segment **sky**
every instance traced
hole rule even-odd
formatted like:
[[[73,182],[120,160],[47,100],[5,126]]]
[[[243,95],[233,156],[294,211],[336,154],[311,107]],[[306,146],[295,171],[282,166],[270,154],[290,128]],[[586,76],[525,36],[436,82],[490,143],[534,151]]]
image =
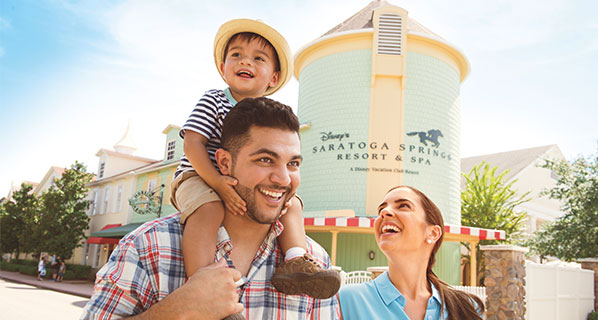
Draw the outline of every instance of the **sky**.
[[[162,132],[169,124],[182,125],[201,95],[209,89],[226,87],[214,65],[212,53],[213,39],[219,26],[230,19],[241,18],[260,19],[277,29],[287,40],[294,53],[367,5],[368,0],[303,0],[299,1],[247,0],[198,1],[194,0],[85,0],[1,0],[0,5],[0,126],[3,130],[0,140],[0,197],[7,195],[12,182],[17,185],[24,181],[40,182],[51,166],[68,167],[76,160],[85,163],[91,172],[97,172],[98,158],[94,155],[102,148],[110,149],[123,135],[128,125],[137,149],[136,155],[154,159],[163,159],[165,136]],[[406,9],[411,17],[448,41],[466,55],[472,70],[461,86],[461,156],[466,157],[557,144],[568,160],[598,153],[598,39],[598,2],[591,0],[468,0],[456,1],[434,0],[389,0],[390,3]],[[296,108],[298,82],[293,78],[284,88],[271,97]]]

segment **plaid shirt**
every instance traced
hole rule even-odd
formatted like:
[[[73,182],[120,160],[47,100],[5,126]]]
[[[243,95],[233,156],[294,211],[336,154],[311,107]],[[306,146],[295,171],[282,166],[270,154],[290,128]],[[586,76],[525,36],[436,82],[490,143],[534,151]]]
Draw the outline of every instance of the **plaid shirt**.
[[[146,223],[123,238],[110,257],[109,262],[98,271],[93,295],[85,308],[81,319],[102,319],[119,318],[140,314],[184,284],[186,279],[181,246],[183,230],[179,220],[178,213]],[[270,281],[278,264],[284,260],[276,237],[282,232],[282,225],[278,221],[272,227],[257,252],[247,276],[249,282],[240,288],[240,301],[245,307],[244,316],[248,319],[336,319],[340,318],[339,304],[336,296],[329,299],[317,299],[303,295],[288,295],[281,293],[274,288]],[[218,232],[216,259],[224,257],[232,267],[230,257],[232,246],[230,239],[225,229],[222,226]],[[329,257],[323,248],[314,241],[307,237],[307,249],[317,262],[326,268],[330,267]]]

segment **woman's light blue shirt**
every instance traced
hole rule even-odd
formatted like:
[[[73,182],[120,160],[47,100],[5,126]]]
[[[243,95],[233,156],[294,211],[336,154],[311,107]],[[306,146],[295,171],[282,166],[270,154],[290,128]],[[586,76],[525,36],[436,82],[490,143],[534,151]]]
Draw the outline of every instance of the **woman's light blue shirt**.
[[[406,299],[391,282],[389,278],[388,272],[384,272],[374,280],[366,283],[346,285],[342,287],[339,293],[342,315],[345,320],[358,319],[389,319],[410,320],[404,310]],[[432,296],[429,298],[424,319],[427,320],[435,320],[440,319],[442,302],[438,290],[430,282],[432,289]],[[448,314],[445,308],[443,320],[448,317]]]

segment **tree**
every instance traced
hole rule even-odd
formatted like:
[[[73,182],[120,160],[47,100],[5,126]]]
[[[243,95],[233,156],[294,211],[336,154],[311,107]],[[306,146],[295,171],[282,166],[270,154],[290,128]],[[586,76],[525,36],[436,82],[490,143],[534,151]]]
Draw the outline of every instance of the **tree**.
[[[580,157],[569,163],[565,161],[546,161],[543,167],[552,170],[558,178],[555,187],[545,192],[550,198],[560,200],[563,204],[562,210],[566,213],[552,223],[543,226],[527,244],[532,251],[543,256],[552,256],[569,261],[577,258],[598,257],[598,154],[586,158]]]
[[[509,169],[496,176],[497,167],[490,168],[490,164],[483,162],[473,167],[469,174],[463,175],[466,180],[465,190],[461,194],[461,221],[462,225],[482,228],[504,230],[506,235],[506,240],[500,242],[511,243],[520,238],[524,223],[524,219],[527,213],[519,210],[517,207],[530,200],[528,192],[520,196],[517,195],[517,191],[512,187],[516,180],[507,183],[504,179]],[[478,283],[482,279],[484,267],[481,250],[476,250]],[[499,242],[495,240],[482,240],[475,246],[479,249],[479,244],[495,244]],[[462,244],[470,251],[469,244]],[[470,259],[469,255],[465,255],[466,260]],[[477,284],[469,284],[474,286]]]
[[[17,259],[21,252],[29,253],[33,252],[38,241],[33,235],[38,227],[38,198],[31,191],[33,187],[31,185],[23,183],[20,189],[13,194],[14,201],[4,201],[0,207],[0,251],[8,253],[16,253]]]
[[[520,238],[524,223],[524,219],[527,213],[517,209],[518,206],[530,200],[528,192],[520,196],[517,195],[517,190],[513,189],[513,184],[518,180],[514,180],[507,184],[503,179],[509,171],[508,169],[497,176],[496,173],[497,167],[490,168],[490,164],[483,162],[474,167],[468,175],[464,175],[466,182],[466,186],[461,195],[461,222],[463,225],[483,228],[504,230],[506,234],[506,243],[511,243]]]
[[[39,236],[44,240],[42,250],[59,256],[65,259],[69,259],[72,255],[74,249],[81,246],[81,242],[85,237],[84,231],[88,228],[89,218],[86,213],[91,201],[85,199],[88,191],[85,185],[92,181],[93,174],[87,173],[85,165],[76,161],[71,167],[65,171],[60,179],[56,179],[54,185],[44,192],[41,197],[40,223]]]

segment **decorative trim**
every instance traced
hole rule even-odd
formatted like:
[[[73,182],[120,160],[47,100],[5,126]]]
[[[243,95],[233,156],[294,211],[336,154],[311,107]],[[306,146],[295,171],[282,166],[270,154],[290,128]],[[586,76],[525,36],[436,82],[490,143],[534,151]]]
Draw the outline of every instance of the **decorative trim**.
[[[373,228],[376,217],[335,218],[317,217],[313,218],[304,218],[304,226],[325,226],[333,228],[336,227]],[[501,230],[488,229],[463,226],[445,225],[445,233],[459,235],[468,235],[477,237],[480,240],[505,240],[506,236],[505,231]],[[519,247],[507,245],[507,246],[502,245],[501,247],[509,247],[509,249],[504,248],[490,249],[488,250],[514,250],[511,248],[521,248]],[[485,247],[492,247],[490,246],[482,246]]]

